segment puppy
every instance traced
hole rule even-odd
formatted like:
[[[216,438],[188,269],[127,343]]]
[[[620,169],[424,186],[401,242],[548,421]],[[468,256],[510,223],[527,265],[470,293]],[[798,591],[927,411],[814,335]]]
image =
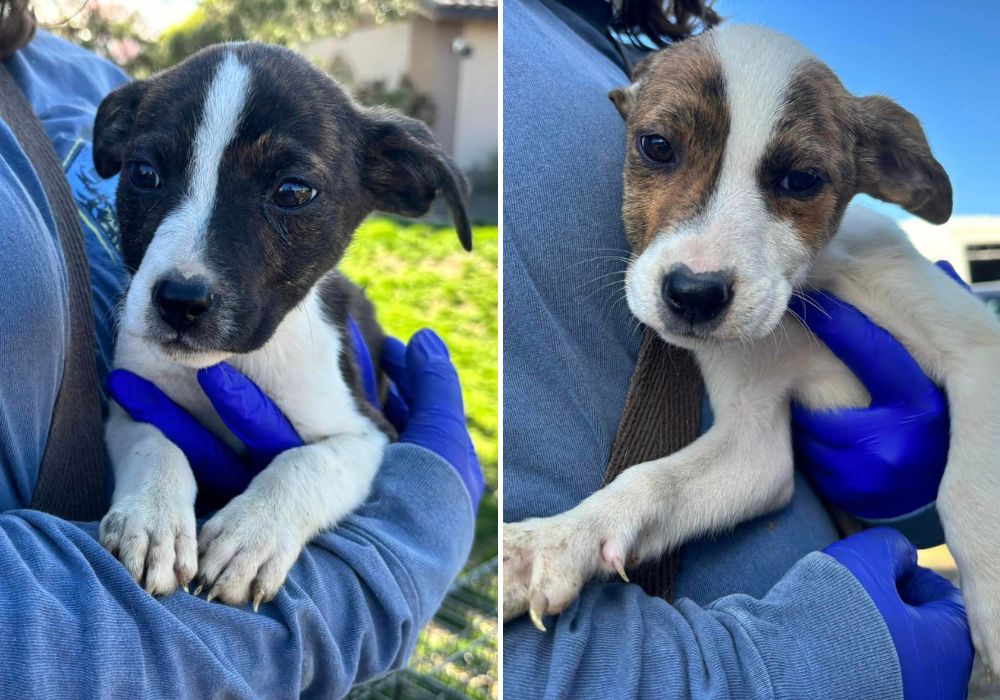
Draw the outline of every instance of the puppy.
[[[789,406],[791,398],[815,409],[867,406],[871,398],[853,374],[786,310],[791,296],[806,287],[827,290],[855,305],[904,344],[925,372],[947,392],[951,414],[950,452],[937,503],[949,544],[958,562],[975,644],[993,669],[1000,663],[1000,455],[995,447],[1000,428],[1000,326],[979,301],[919,255],[892,220],[847,205],[858,191],[891,202],[932,223],[946,222],[952,210],[952,187],[915,117],[885,97],[852,97],[829,69],[793,40],[773,31],[749,26],[725,26],[669,47],[644,61],[632,85],[609,95],[628,124],[622,217],[634,253],[624,283],[632,314],[671,343],[693,350],[702,370],[715,415],[715,425],[693,444],[670,456],[632,467],[567,513],[504,526],[504,613],[507,620],[528,610],[539,627],[543,615],[563,611],[591,576],[623,570],[623,562],[653,558],[689,539],[724,529],[787,504],[794,488]]]
[[[364,502],[393,430],[366,399],[352,353],[347,317],[354,316],[376,358],[383,338],[367,300],[336,269],[359,223],[374,209],[413,217],[425,213],[439,191],[450,206],[463,247],[472,248],[464,179],[424,125],[390,110],[360,108],[329,77],[289,50],[253,42],[211,46],[163,73],[125,85],[102,101],[95,121],[94,162],[103,178],[120,172],[117,203],[124,259],[132,274],[120,321],[115,363],[152,381],[237,451],[243,447],[217,415],[197,382],[196,370],[226,360],[256,382],[280,407],[307,445],[281,454],[205,524],[197,540],[194,506],[197,486],[185,455],[154,426],[134,422],[113,403],[105,433],[116,480],[111,509],[101,523],[100,538],[150,594],[165,595],[198,577],[210,597],[234,604],[272,600],[304,545],[321,530],[331,527]]]

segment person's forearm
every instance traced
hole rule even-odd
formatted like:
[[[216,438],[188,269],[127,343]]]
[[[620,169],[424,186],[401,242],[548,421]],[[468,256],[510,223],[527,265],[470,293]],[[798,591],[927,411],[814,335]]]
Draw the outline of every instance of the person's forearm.
[[[874,604],[850,573],[830,557],[814,552],[803,559],[760,601],[741,595],[726,596],[703,608],[686,599],[673,606],[645,595],[636,585],[597,584],[586,587],[578,602],[551,622],[549,634],[539,633],[524,617],[505,626],[504,692],[519,698],[597,697],[606,698],[649,697],[811,697],[821,688],[824,698],[901,698],[900,673],[891,637]]]
[[[96,525],[77,526],[33,511],[14,511],[0,517],[0,686],[22,697],[52,697],[62,694],[125,697],[176,697],[216,695],[296,698],[300,693],[339,698],[354,684],[406,663],[420,630],[434,612],[466,558],[472,539],[472,510],[462,482],[447,463],[418,446],[390,446],[370,500],[335,531],[319,536],[304,552],[275,601],[254,614],[249,607],[234,608],[179,592],[160,601],[149,596],[131,580],[127,572],[94,538]]]

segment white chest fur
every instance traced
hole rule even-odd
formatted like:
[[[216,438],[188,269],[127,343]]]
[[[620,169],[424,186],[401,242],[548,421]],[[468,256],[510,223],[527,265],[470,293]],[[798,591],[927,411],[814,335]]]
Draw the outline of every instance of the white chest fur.
[[[340,372],[339,361],[341,352],[350,350],[337,330],[326,320],[316,285],[303,302],[285,317],[270,340],[259,350],[243,355],[232,355],[227,361],[254,381],[281,409],[305,441],[311,443],[338,433],[358,432],[371,426],[370,421],[360,413],[350,389]],[[115,367],[127,369],[151,381],[231,446],[238,449],[241,445],[219,418],[197,381],[196,370],[170,361],[141,340],[123,333],[117,342]]]

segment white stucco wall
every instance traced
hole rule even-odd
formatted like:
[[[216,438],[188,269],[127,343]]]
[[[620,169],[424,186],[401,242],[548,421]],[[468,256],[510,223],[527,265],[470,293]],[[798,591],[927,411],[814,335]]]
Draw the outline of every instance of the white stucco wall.
[[[405,74],[412,79],[415,87],[434,101],[437,117],[432,128],[441,143],[462,168],[476,167],[488,160],[498,149],[498,79],[499,43],[497,21],[443,22],[417,15],[406,21],[359,28],[344,37],[318,39],[299,49],[306,57],[326,69],[336,58],[349,68],[354,83],[381,80],[393,88]],[[469,56],[461,56],[452,51],[455,39],[463,40],[471,49]]]
[[[350,68],[353,80],[358,83],[381,80],[394,87],[403,75],[408,73],[412,42],[412,24],[408,22],[396,22],[358,28],[344,37],[327,37],[316,40],[299,49],[306,56],[326,69],[334,59],[340,59]]]
[[[1000,216],[957,216],[938,227],[918,219],[912,219],[901,222],[901,226],[922,255],[933,261],[944,259],[948,260],[965,280],[969,282],[970,272],[966,250],[969,245],[1000,244]]]
[[[498,79],[499,43],[496,22],[470,22],[464,26],[461,38],[472,48],[472,53],[467,57],[460,59],[460,69],[454,150],[457,162],[462,167],[478,166],[498,150]]]

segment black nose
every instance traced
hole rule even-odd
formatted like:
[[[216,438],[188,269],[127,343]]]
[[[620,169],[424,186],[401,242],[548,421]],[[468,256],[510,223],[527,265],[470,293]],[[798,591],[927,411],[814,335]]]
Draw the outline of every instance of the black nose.
[[[727,272],[719,271],[700,273],[695,273],[683,265],[679,265],[663,278],[661,293],[664,300],[673,313],[692,323],[697,323],[713,319],[721,313],[731,301],[732,275]]]
[[[193,326],[211,307],[213,296],[207,282],[199,278],[185,279],[168,278],[161,280],[154,286],[152,296],[160,316],[165,322],[178,331],[184,331]]]

